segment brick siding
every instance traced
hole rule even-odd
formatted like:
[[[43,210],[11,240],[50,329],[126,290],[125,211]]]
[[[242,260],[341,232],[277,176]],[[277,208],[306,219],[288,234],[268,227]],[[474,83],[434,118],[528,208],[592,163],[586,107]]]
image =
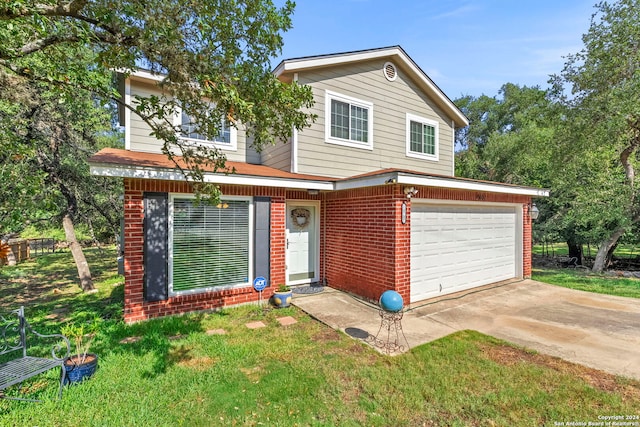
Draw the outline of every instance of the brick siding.
[[[271,251],[270,276],[272,286],[286,281],[285,253],[286,249],[286,215],[285,204],[287,200],[321,200],[320,263],[320,277],[330,286],[350,292],[374,301],[387,289],[397,290],[408,303],[410,296],[410,249],[411,202],[404,194],[402,185],[397,184],[324,193],[312,197],[305,191],[294,191],[275,188],[240,186],[221,186],[223,194],[230,195],[271,197]],[[144,237],[143,223],[144,217],[143,192],[192,193],[191,185],[184,182],[132,179],[125,179],[124,213],[125,217],[124,267],[125,271],[125,321],[129,323],[160,316],[196,311],[218,309],[222,307],[257,302],[260,295],[250,286],[229,290],[171,297],[164,301],[154,302],[144,301],[143,292],[144,270],[143,259]],[[531,277],[531,222],[528,212],[529,197],[524,196],[417,187],[419,198],[476,202],[518,203],[524,205],[523,226],[523,277]],[[402,203],[407,204],[407,223],[401,224]],[[265,300],[272,295],[275,285],[262,292]]]

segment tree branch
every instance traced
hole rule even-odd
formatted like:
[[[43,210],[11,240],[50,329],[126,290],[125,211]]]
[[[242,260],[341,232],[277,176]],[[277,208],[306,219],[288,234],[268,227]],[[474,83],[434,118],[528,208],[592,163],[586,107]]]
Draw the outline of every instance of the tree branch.
[[[56,35],[50,37],[42,39],[36,40],[26,44],[19,50],[20,54],[15,57],[23,57],[33,53],[44,49],[49,46],[62,43],[71,43],[78,42],[80,39],[76,36],[61,37]]]
[[[23,7],[18,9],[5,6],[0,8],[0,20],[9,20],[37,15],[52,16],[76,16],[80,10],[85,7],[89,0],[73,0],[69,2],[60,2],[54,5],[44,4],[37,4],[32,8]]]

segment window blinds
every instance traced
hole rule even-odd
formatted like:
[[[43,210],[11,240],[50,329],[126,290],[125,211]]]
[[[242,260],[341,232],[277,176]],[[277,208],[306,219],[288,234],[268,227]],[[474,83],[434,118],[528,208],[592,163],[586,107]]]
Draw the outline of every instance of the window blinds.
[[[193,199],[177,199],[173,200],[173,236],[172,243],[173,257],[172,264],[173,292],[234,285],[247,283],[249,274],[249,200],[223,200],[217,207],[204,203],[196,204]]]

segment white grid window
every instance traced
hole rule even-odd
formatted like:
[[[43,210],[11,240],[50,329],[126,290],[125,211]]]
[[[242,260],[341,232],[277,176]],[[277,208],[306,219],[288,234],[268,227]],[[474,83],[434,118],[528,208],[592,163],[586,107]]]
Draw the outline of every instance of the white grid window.
[[[437,121],[421,117],[411,114],[407,114],[406,125],[406,156],[430,160],[438,160],[438,136],[439,126]]]
[[[373,104],[343,95],[338,94],[326,91],[326,142],[353,147],[361,148],[372,149],[373,145],[372,138],[372,116]]]

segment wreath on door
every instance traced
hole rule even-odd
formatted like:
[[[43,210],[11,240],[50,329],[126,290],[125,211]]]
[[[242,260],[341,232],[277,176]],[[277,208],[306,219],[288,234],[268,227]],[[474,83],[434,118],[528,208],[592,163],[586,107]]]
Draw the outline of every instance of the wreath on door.
[[[309,224],[311,213],[308,209],[300,208],[296,208],[291,211],[292,223],[299,229],[303,229]]]

